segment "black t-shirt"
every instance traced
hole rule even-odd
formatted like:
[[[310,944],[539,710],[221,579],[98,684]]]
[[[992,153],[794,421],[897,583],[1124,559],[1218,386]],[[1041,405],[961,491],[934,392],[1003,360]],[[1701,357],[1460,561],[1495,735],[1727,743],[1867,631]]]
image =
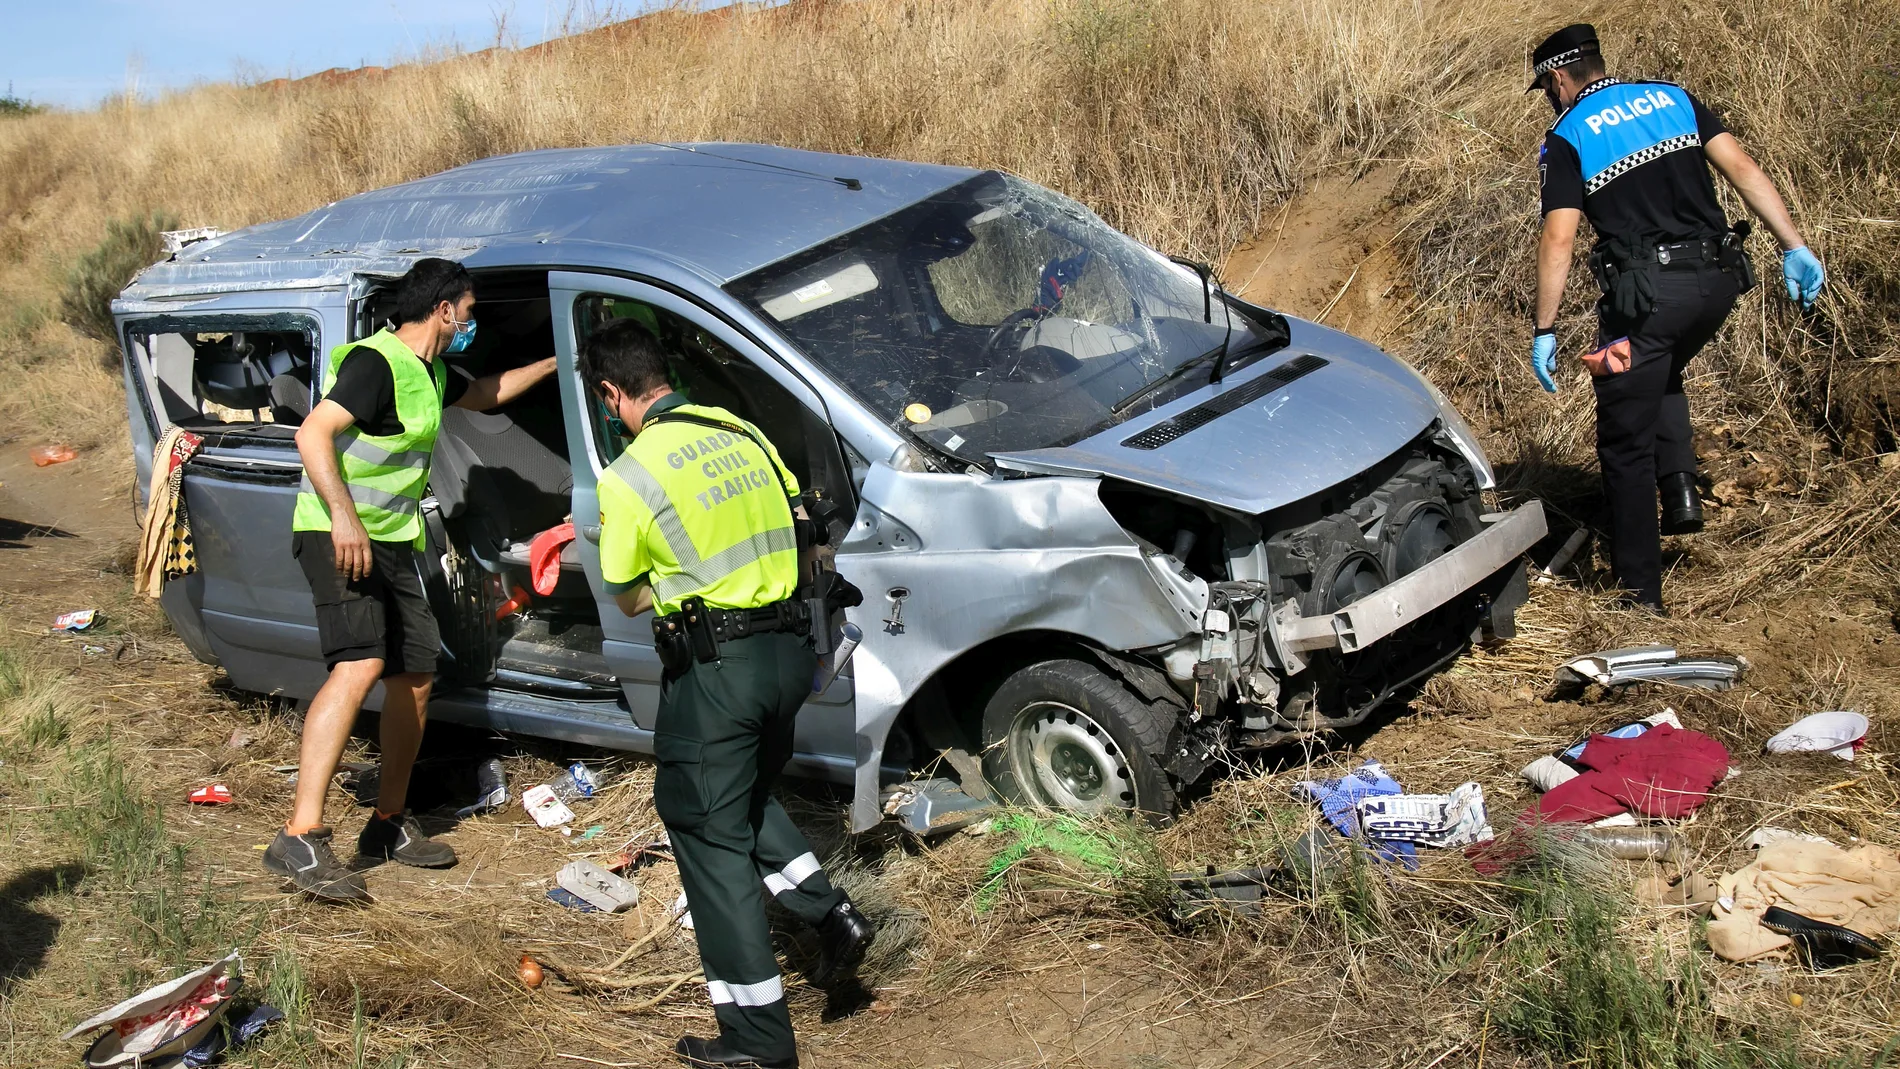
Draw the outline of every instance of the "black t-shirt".
[[[358,346],[345,354],[332,387],[324,398],[336,402],[348,411],[365,434],[385,438],[402,433],[403,426],[397,414],[393,376],[388,361],[376,350]],[[468,379],[454,367],[449,367],[443,405],[453,405],[466,390]]]
[[[1727,227],[1702,146],[1726,130],[1719,118],[1681,87],[1667,83],[1602,80],[1592,84],[1546,135],[1540,157],[1542,212],[1566,208],[1582,210],[1596,232],[1598,244],[1617,236],[1633,246],[1694,240],[1722,234]],[[1572,138],[1589,142],[1582,154]],[[1681,100],[1687,101],[1689,114],[1678,113]],[[1584,155],[1590,156],[1588,179]]]

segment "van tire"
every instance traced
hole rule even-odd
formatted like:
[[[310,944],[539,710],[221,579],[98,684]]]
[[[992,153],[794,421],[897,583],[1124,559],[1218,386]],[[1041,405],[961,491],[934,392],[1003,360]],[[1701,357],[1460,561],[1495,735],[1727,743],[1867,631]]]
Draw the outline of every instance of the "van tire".
[[[983,773],[1004,801],[1018,805],[1069,810],[1083,815],[1140,811],[1157,823],[1166,823],[1175,813],[1179,798],[1171,779],[1159,763],[1177,719],[1177,708],[1164,702],[1147,703],[1097,666],[1070,658],[1033,663],[1008,676],[990,698],[983,713]]]

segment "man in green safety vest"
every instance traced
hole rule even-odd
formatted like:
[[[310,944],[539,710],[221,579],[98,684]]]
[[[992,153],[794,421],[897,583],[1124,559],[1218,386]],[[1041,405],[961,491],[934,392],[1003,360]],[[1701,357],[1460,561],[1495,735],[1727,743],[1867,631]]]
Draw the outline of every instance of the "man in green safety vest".
[[[601,571],[608,590],[628,616],[654,609],[656,641],[666,671],[655,734],[655,800],[679,867],[720,1032],[719,1038],[683,1037],[675,1050],[690,1066],[797,1066],[796,1046],[759,886],[819,932],[820,958],[808,977],[821,987],[852,976],[876,929],[828,879],[806,841],[770,790],[793,751],[794,715],[811,694],[817,660],[810,641],[811,611],[800,595],[798,482],[758,429],[722,408],[690,404],[668,386],[666,357],[648,328],[632,319],[601,327],[581,348],[579,374],[635,438],[599,481]]]
[[[444,403],[482,412],[515,398],[554,372],[554,357],[472,381],[449,373],[441,357],[467,349],[475,334],[473,282],[461,264],[442,259],[422,258],[395,284],[388,327],[360,341],[334,347],[324,368],[320,401],[300,426],[295,439],[306,472],[294,508],[292,550],[312,587],[322,652],[331,673],[306,713],[293,814],[264,854],[263,865],[322,901],[368,901],[364,878],[337,861],[323,817],[325,795],[364,700],[379,681],[386,686],[380,722],[381,767],[377,807],[358,839],[359,855],[424,867],[446,867],[456,863],[453,848],[425,837],[405,810],[408,783],[423,731],[440,640],[418,565],[425,538],[421,509]]]

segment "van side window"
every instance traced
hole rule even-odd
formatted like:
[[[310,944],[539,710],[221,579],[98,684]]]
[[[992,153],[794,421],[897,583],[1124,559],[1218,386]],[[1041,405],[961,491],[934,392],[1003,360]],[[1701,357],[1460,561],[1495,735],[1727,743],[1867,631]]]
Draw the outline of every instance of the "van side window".
[[[128,357],[159,427],[273,423],[298,424],[310,410],[312,354],[315,346],[315,324],[303,329],[242,330],[216,323],[224,329],[178,329],[144,332],[136,322],[128,329]]]
[[[582,343],[596,330],[615,319],[632,319],[654,334],[669,357],[671,386],[693,403],[724,408],[762,429],[802,485],[812,485],[806,423],[813,421],[804,406],[767,375],[707,331],[669,311],[630,298],[589,295],[578,300],[575,318]],[[606,407],[589,391],[590,422],[599,455],[606,464],[617,458],[627,445],[610,429]]]

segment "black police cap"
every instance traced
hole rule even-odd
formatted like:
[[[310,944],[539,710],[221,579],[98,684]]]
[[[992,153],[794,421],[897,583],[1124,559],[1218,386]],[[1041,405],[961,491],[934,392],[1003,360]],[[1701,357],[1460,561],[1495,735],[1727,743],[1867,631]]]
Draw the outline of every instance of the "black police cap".
[[[1543,76],[1559,67],[1566,66],[1588,56],[1601,55],[1597,32],[1591,24],[1573,24],[1555,32],[1538,45],[1533,54],[1533,81],[1526,91],[1535,90]]]

